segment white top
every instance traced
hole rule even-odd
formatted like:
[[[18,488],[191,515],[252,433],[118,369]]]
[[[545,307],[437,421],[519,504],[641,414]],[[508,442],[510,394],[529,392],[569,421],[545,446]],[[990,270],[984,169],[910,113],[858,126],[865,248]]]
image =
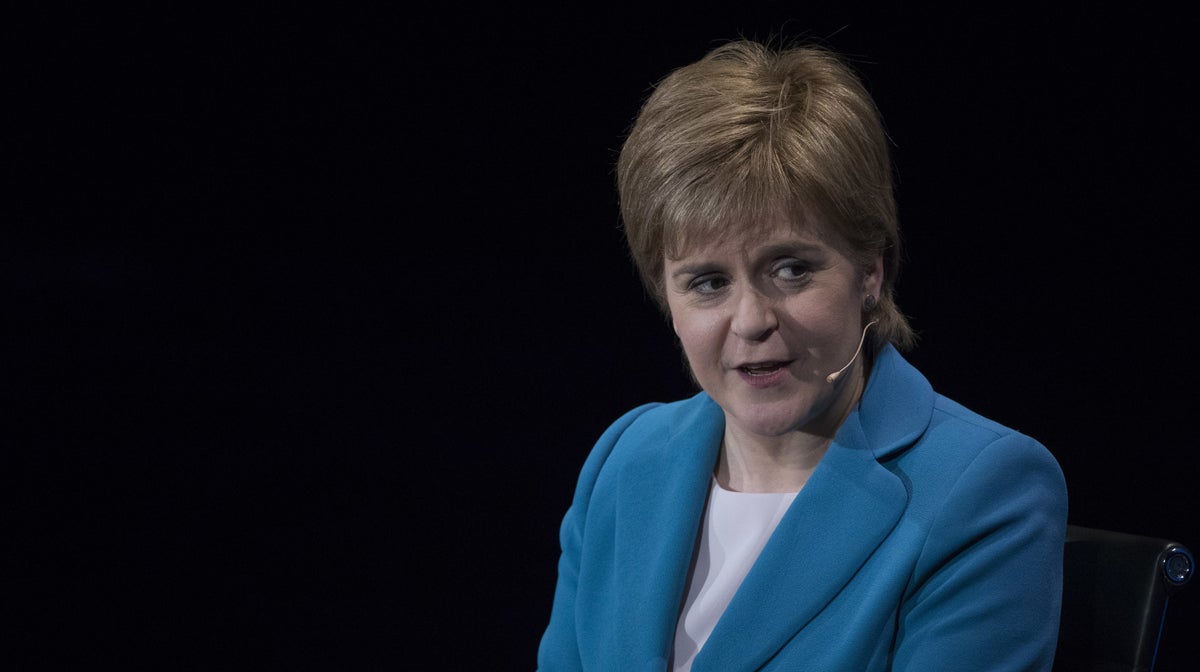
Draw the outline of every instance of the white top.
[[[714,477],[711,485],[695,561],[689,578],[688,593],[676,629],[674,644],[673,671],[688,672],[694,659],[797,493],[744,493],[722,489]]]

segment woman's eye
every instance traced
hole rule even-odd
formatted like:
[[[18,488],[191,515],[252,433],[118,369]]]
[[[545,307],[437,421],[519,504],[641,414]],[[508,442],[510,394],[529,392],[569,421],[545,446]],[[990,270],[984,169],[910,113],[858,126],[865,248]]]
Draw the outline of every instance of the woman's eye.
[[[728,283],[722,276],[714,275],[705,275],[694,278],[688,286],[689,290],[704,294],[709,294],[714,293],[725,287]]]
[[[811,268],[807,263],[796,261],[789,261],[787,262],[782,262],[775,266],[772,275],[783,280],[801,280],[806,279],[811,272]]]

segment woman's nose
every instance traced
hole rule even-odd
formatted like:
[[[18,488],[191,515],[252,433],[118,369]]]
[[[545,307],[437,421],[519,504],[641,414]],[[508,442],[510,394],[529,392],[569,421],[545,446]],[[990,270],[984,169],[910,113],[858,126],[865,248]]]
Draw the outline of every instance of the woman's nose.
[[[753,341],[761,341],[771,334],[779,325],[774,306],[772,301],[757,290],[749,289],[740,293],[736,303],[731,328],[734,334],[743,339]]]

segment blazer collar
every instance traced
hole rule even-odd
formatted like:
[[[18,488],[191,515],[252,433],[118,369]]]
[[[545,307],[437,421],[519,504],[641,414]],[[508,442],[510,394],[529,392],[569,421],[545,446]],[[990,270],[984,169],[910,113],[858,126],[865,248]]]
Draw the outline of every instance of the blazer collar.
[[[865,449],[865,434],[855,418],[850,426],[844,426],[777,527],[694,662],[693,671],[757,670],[825,607],[855,575],[895,526],[907,505],[908,493],[903,481],[878,463],[870,450]]]
[[[927,429],[931,421],[936,396],[928,380],[889,344],[883,348],[873,363],[871,374],[856,412],[863,434],[864,447],[871,451],[881,461],[914,444]]]
[[[909,495],[905,481],[880,464],[880,460],[911,446],[927,427],[932,414],[933,392],[926,380],[889,345],[877,358],[862,399],[838,432],[824,457],[781,521],[695,661],[692,670],[719,670],[723,672],[759,669],[838,594],[895,527],[907,505]]]
[[[651,440],[639,447],[639,453],[623,466],[619,479],[618,506],[629,506],[628,510],[619,512],[614,551],[621,579],[616,586],[623,620],[617,627],[622,632],[619,640],[634,643],[626,654],[639,658],[628,662],[624,669],[639,670],[650,662],[650,669],[669,660],[674,634],[724,428],[724,416],[719,406],[703,392],[680,404],[666,407],[672,415],[667,421],[665,440]]]
[[[734,597],[692,667],[695,671],[757,669],[820,611],[854,575],[899,520],[908,501],[906,485],[878,461],[911,445],[930,423],[934,393],[926,380],[888,345],[877,358],[860,404],[847,418],[815,472],[794,501]],[[668,659],[724,427],[724,413],[706,394],[702,393],[672,408],[664,441],[651,441],[621,469],[618,501],[631,507],[619,517],[615,553],[623,579],[616,588],[627,620],[620,625],[623,641],[637,642],[629,651],[639,651],[662,663]]]

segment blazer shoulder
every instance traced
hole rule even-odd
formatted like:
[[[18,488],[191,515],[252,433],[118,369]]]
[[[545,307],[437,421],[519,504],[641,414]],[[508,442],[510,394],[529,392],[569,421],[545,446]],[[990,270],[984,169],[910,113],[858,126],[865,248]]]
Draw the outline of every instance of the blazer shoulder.
[[[926,448],[922,453],[937,471],[948,474],[964,472],[970,468],[978,469],[980,465],[990,464],[991,468],[983,472],[1004,473],[1014,478],[1019,474],[1029,477],[1037,473],[1046,478],[1050,489],[1065,495],[1065,481],[1061,467],[1050,449],[1037,439],[998,421],[980,414],[942,395],[937,395],[930,425],[921,444]]]
[[[937,434],[946,435],[956,435],[963,439],[968,435],[976,439],[973,443],[981,447],[996,441],[1015,446],[1024,446],[1034,453],[1049,450],[1037,439],[1001,422],[970,409],[958,402],[937,393],[935,400],[930,430]]]
[[[615,444],[633,424],[650,412],[668,405],[663,402],[648,402],[639,405],[623,413],[606,428],[597,441],[597,446]]]
[[[594,477],[608,459],[615,447],[622,439],[631,426],[648,413],[663,406],[664,402],[649,402],[637,406],[623,413],[604,430],[593,446],[586,459],[582,471],[582,478]]]
[[[662,434],[671,436],[691,431],[699,421],[712,422],[713,418],[720,415],[719,407],[703,392],[689,398],[671,402],[651,402],[640,405],[624,413],[605,430],[596,445],[611,447],[616,444],[634,442],[650,438],[660,439]]]
[[[714,426],[723,423],[723,416],[715,403],[703,392],[689,398],[670,402],[650,402],[639,405],[625,412],[607,427],[596,442],[586,460],[583,469],[583,480],[594,480],[608,462],[621,462],[646,456],[647,450],[656,453],[662,450],[674,439],[681,435],[687,438],[704,434]]]

